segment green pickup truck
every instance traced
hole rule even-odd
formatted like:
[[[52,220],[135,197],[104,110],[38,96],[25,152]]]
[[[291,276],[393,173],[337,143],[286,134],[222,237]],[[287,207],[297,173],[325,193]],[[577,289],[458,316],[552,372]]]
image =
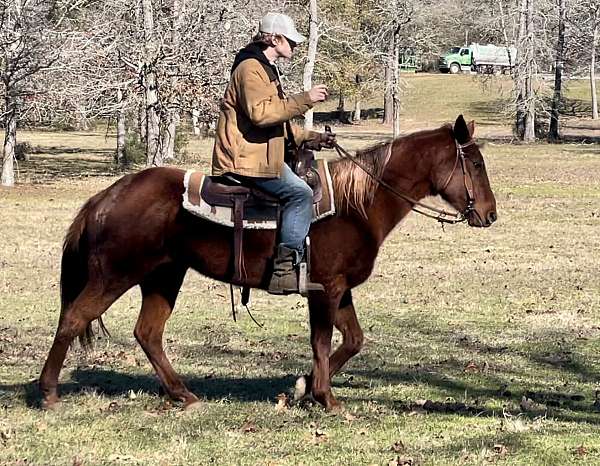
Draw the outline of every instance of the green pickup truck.
[[[517,52],[514,47],[509,47],[490,45],[482,45],[475,43],[468,46],[458,47],[452,47],[446,54],[439,56],[439,63],[438,67],[441,72],[448,72],[455,74],[463,71],[467,72],[474,71],[478,73],[504,73],[509,71],[515,64]]]

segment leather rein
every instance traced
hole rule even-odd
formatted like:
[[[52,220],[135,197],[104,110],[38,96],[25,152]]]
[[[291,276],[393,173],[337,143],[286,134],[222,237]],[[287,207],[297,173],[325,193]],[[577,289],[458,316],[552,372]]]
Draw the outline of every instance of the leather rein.
[[[464,144],[460,144],[455,139],[456,149],[456,158],[453,169],[440,191],[443,191],[448,185],[452,179],[459,163],[463,173],[463,180],[466,192],[467,204],[466,208],[461,212],[451,213],[428,204],[419,201],[399,191],[373,173],[363,164],[337,143],[334,143],[334,147],[340,157],[349,160],[359,167],[379,184],[400,198],[412,204],[412,210],[427,217],[432,218],[441,223],[455,224],[463,222],[467,220],[469,214],[474,211],[474,202],[475,200],[472,180],[466,169],[466,165],[464,149],[476,143],[472,139]],[[391,155],[392,143],[390,143],[389,152],[387,161]],[[428,211],[438,214],[437,215],[427,212]]]

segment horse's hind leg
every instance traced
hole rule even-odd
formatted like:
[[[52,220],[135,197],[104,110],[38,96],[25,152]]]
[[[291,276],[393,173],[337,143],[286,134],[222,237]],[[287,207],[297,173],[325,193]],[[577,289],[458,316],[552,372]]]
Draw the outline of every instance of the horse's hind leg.
[[[106,290],[101,286],[90,280],[75,300],[71,303],[60,318],[57,331],[51,348],[40,377],[40,387],[42,394],[42,408],[51,408],[59,399],[57,389],[59,375],[69,347],[75,337],[82,335],[90,322],[100,317],[121,294],[124,290]]]
[[[329,378],[333,377],[349,359],[359,353],[362,348],[364,338],[362,330],[358,322],[354,306],[352,300],[351,291],[347,289],[342,298],[340,304],[334,315],[334,326],[341,332],[343,339],[341,344],[329,358]],[[312,382],[312,375],[300,377],[297,381],[294,396],[295,399],[299,399],[305,396],[307,388],[311,386]]]
[[[189,391],[172,367],[164,351],[162,341],[165,324],[170,316],[175,304],[176,298],[180,288],[187,269],[168,264],[160,266],[144,279],[141,285],[143,299],[141,311],[135,328],[134,334],[155,370],[165,390],[172,399],[182,401],[187,408],[199,401],[197,397]]]

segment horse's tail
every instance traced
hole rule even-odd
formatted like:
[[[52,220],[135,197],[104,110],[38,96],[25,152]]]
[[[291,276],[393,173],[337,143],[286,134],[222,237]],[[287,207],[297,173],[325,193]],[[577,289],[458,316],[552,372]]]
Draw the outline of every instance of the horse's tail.
[[[97,195],[88,200],[78,213],[68,230],[64,240],[61,267],[60,285],[61,301],[60,319],[62,320],[67,310],[83,290],[88,282],[89,278],[88,262],[89,254],[86,231],[87,227],[86,220],[90,211],[95,207]],[[94,333],[90,322],[83,333],[79,337],[80,344],[87,350],[92,344]],[[104,335],[108,333],[100,317],[99,320],[100,328]]]

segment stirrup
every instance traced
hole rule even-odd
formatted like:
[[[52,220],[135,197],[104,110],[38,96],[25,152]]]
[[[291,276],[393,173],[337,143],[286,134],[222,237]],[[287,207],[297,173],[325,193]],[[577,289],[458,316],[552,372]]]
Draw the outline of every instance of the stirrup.
[[[305,240],[305,261],[303,261],[298,264],[298,291],[301,296],[305,297],[309,297],[309,292],[314,291],[325,291],[323,285],[318,283],[314,283],[309,281],[310,268],[310,262],[311,258],[310,253],[310,238],[307,236]]]
[[[310,282],[308,278],[308,268],[306,262],[299,263],[298,280],[298,286],[299,294],[304,297],[308,297],[310,291],[325,291],[325,290],[322,284]]]

